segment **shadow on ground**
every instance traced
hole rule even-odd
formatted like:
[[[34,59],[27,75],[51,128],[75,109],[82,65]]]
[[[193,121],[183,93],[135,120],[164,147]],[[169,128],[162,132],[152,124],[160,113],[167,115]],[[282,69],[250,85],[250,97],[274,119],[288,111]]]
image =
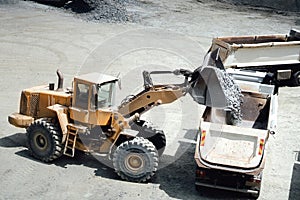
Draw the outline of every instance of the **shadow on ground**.
[[[36,159],[30,155],[30,152],[26,149],[21,148],[23,149],[21,150],[16,152],[15,154],[22,157],[29,159],[33,161],[42,163],[46,165],[51,165],[53,164],[60,167],[66,168],[70,165],[80,165],[95,169],[95,175],[98,176],[111,179],[120,179],[117,175],[114,171],[114,170],[107,166],[111,165],[111,162],[107,159],[96,156],[91,155],[83,152],[77,151],[74,158],[69,157],[67,156],[63,156],[58,159],[53,161],[54,162],[46,163],[40,161],[40,160]],[[0,147],[9,148],[13,148],[22,147],[27,148],[26,135],[25,133],[17,133],[12,135],[1,138],[0,139]]]
[[[154,177],[149,182],[160,185],[159,188],[167,193],[171,198],[185,199],[188,195],[190,199],[199,199],[200,197],[206,199],[237,199],[246,199],[245,195],[239,193],[210,189],[205,189],[198,191],[195,188],[194,182],[196,165],[194,159],[195,142],[185,142],[188,141],[195,141],[197,130],[185,130],[186,132],[184,137],[186,141],[179,141],[179,147],[176,152],[175,156],[162,155],[160,163],[165,166],[165,167],[159,169]],[[121,180],[111,167],[111,162],[107,159],[77,151],[74,158],[64,156],[50,163],[44,163],[45,165],[49,165],[53,164],[60,167],[66,168],[70,165],[80,165],[95,169],[94,173],[97,176],[114,180]],[[16,134],[2,138],[0,138],[0,146],[7,148],[26,147],[26,137],[24,133],[16,133]],[[22,149],[22,150],[15,153],[15,154],[37,162],[42,162],[32,157],[27,149]],[[297,181],[296,177],[299,177],[300,168],[298,165],[298,171],[294,178]]]
[[[25,133],[17,133],[10,136],[8,136],[1,138],[0,139],[0,147],[12,148],[17,147],[27,147],[26,142],[26,137]]]

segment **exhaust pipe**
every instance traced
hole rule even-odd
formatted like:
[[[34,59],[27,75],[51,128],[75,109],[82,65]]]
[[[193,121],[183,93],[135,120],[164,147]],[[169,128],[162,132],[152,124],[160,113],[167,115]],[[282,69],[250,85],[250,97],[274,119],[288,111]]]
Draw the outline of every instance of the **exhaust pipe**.
[[[63,74],[62,73],[58,68],[56,72],[57,73],[58,79],[58,84],[57,91],[62,91],[63,89]]]

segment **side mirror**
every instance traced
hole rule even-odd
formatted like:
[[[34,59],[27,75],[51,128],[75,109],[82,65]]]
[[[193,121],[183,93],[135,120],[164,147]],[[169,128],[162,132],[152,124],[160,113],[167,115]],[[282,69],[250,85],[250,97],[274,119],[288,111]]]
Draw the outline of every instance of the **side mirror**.
[[[91,97],[92,108],[97,109],[98,109],[98,96],[97,89],[96,85],[93,85],[92,88],[92,99]]]
[[[122,88],[121,79],[120,74],[119,72],[117,76],[118,80],[118,86],[121,91]]]

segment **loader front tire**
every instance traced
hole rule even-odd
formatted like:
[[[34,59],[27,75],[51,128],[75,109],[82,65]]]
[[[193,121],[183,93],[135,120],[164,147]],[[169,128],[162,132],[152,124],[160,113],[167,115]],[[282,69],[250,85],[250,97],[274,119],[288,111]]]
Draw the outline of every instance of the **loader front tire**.
[[[62,135],[59,127],[54,123],[54,119],[48,118],[44,118],[34,121],[27,129],[27,134],[28,148],[32,156],[44,162],[49,162],[60,157],[62,154],[63,149],[62,144]]]
[[[113,163],[115,170],[120,177],[125,180],[133,182],[144,182],[150,179],[154,175],[157,170],[158,166],[158,154],[156,149],[154,145],[148,140],[140,137],[137,137],[132,140],[126,141],[121,144],[116,150],[113,156]]]

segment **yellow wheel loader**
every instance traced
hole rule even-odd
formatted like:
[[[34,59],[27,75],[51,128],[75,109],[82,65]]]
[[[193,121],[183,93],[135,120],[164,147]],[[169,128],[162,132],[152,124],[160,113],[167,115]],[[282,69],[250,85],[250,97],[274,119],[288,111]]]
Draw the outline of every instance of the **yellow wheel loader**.
[[[142,182],[151,178],[157,170],[159,157],[163,152],[166,145],[166,140],[163,131],[152,128],[148,122],[139,120],[139,116],[154,106],[173,102],[189,92],[197,102],[209,106],[233,110],[232,103],[225,97],[229,90],[224,86],[224,72],[216,67],[208,67],[207,64],[193,72],[186,70],[176,70],[172,72],[144,72],[144,90],[125,99],[116,111],[112,109],[115,95],[115,88],[118,78],[98,73],[92,73],[75,77],[72,89],[63,89],[63,76],[60,71],[56,71],[59,77],[58,88],[54,90],[54,84],[35,87],[23,90],[21,96],[19,112],[11,114],[8,119],[11,124],[18,127],[26,128],[28,144],[28,149],[34,157],[45,162],[53,161],[63,155],[74,157],[76,149],[84,152],[95,153],[105,156],[112,160],[115,170],[121,178],[129,181]],[[154,85],[151,79],[150,74],[164,74],[171,73],[185,76],[185,81],[181,84]],[[214,60],[212,55],[209,60]],[[238,118],[232,115],[234,119]],[[130,129],[137,131],[128,131]]]

